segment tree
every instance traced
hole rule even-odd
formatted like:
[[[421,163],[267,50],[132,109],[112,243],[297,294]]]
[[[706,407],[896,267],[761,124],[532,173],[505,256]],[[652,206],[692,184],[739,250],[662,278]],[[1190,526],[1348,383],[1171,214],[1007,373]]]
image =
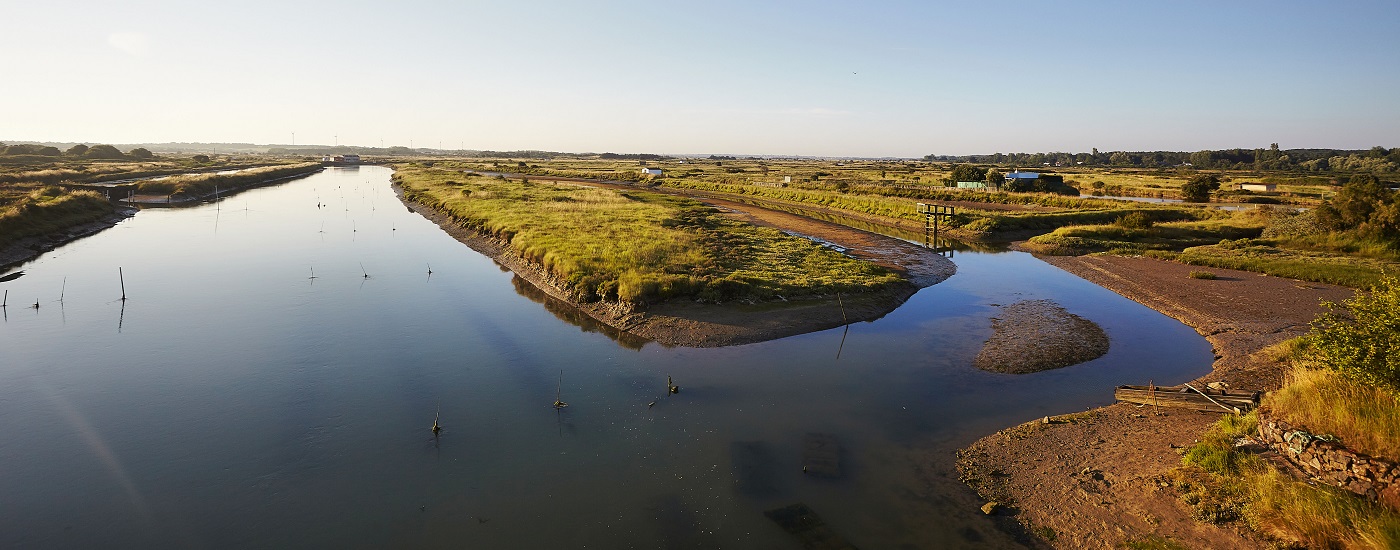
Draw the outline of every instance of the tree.
[[[1332,200],[1326,202],[1315,209],[1319,224],[1330,230],[1350,230],[1357,229],[1364,233],[1389,238],[1400,234],[1400,214],[1397,210],[1396,195],[1378,180],[1375,176],[1368,174],[1358,174],[1352,176]]]
[[[1313,331],[1308,337],[1309,342],[1323,365],[1361,383],[1376,386],[1400,397],[1400,340],[1394,337],[1400,330],[1400,283],[1394,276],[1385,276],[1380,283],[1368,293],[1360,293],[1342,304],[1326,303],[1330,311],[1314,322]]]
[[[196,154],[191,157],[192,160],[199,163],[206,163],[210,162],[210,158],[208,155],[200,154]]]
[[[993,168],[986,170],[985,179],[988,188],[992,188],[999,189],[1005,182],[1005,177],[1003,173]]]
[[[112,145],[95,145],[91,147],[85,152],[84,156],[88,158],[101,159],[121,159],[125,157],[123,153]]]
[[[39,148],[36,152],[36,154],[46,156],[59,156],[63,153],[57,148],[52,146],[46,146]]]
[[[1210,198],[1212,192],[1219,189],[1220,185],[1220,177],[1216,174],[1212,174],[1202,173],[1192,177],[1187,183],[1182,185],[1183,200],[1187,202],[1209,202]]]
[[[955,165],[946,182],[950,185],[956,185],[957,182],[970,181],[982,181],[985,177],[985,170],[970,164]]]
[[[88,151],[89,147],[84,144],[77,144],[66,150],[66,154],[73,156],[82,156]]]
[[[133,149],[129,151],[128,155],[136,159],[151,159],[154,155],[147,149],[138,147]]]

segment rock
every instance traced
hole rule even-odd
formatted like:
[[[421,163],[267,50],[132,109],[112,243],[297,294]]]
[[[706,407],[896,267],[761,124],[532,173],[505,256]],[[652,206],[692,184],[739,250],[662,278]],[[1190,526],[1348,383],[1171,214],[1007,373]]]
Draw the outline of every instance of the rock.
[[[1001,505],[998,502],[992,501],[988,502],[981,507],[982,512],[987,515],[994,515]]]

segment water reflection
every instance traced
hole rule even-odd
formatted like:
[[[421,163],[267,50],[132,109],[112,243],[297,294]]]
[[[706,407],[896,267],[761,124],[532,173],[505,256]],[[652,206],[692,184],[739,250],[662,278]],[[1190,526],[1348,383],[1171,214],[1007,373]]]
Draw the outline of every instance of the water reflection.
[[[512,272],[511,282],[516,293],[542,305],[558,319],[578,327],[584,332],[604,334],[625,348],[636,351],[642,349],[650,340],[618,329],[609,325],[599,322],[569,303],[557,299]],[[503,265],[502,270],[508,271]]]
[[[243,192],[245,216],[220,217],[218,204],[144,211],[114,228],[57,249],[24,266],[26,276],[2,284],[16,296],[63,296],[65,305],[7,318],[0,328],[0,463],[20,475],[0,476],[0,547],[538,547],[559,545],[606,547],[794,547],[796,541],[763,513],[801,502],[860,547],[956,547],[978,537],[986,548],[1017,545],[983,514],[951,469],[954,450],[981,435],[1024,421],[1106,403],[1119,383],[1175,383],[1210,369],[1210,346],[1189,328],[1021,253],[959,253],[957,275],[919,293],[879,320],[750,345],[707,349],[669,348],[617,333],[542,293],[400,204],[390,191],[387,168],[366,166],[356,170],[332,169],[298,181]],[[1081,365],[1022,377],[982,372],[970,366],[1000,304],[1043,297],[1103,326],[1112,341],[1108,355]],[[842,478],[827,480],[803,474],[804,436],[826,433],[840,441]],[[133,269],[131,327],[119,299],[118,266]],[[82,422],[70,422],[63,402],[80,411]],[[85,433],[95,434],[109,453],[98,452]],[[429,429],[439,414],[443,432],[435,439]],[[684,389],[665,393],[668,375]],[[146,510],[133,506],[132,486]]]

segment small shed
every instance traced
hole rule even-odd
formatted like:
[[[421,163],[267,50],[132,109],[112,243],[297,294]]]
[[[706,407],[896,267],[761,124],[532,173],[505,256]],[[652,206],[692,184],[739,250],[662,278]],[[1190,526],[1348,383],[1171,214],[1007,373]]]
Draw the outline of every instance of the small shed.
[[[956,183],[956,187],[962,189],[986,189],[988,184],[984,181],[960,181]]]
[[[643,167],[641,171],[642,176],[643,175],[660,176],[664,175],[663,169],[657,168]]]
[[[1242,190],[1257,192],[1273,192],[1277,191],[1277,184],[1271,183],[1239,183],[1239,189]]]

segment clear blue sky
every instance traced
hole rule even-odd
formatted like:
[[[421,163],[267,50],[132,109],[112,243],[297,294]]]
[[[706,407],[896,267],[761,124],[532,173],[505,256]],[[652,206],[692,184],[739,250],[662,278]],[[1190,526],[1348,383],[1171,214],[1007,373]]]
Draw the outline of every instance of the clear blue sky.
[[[911,156],[1025,151],[1192,150],[1234,147],[1400,147],[1400,2],[1367,2],[664,2],[431,2],[146,1],[92,2],[2,0],[1,5],[0,140],[111,142],[223,141],[308,144],[406,145],[470,149],[871,156]]]

